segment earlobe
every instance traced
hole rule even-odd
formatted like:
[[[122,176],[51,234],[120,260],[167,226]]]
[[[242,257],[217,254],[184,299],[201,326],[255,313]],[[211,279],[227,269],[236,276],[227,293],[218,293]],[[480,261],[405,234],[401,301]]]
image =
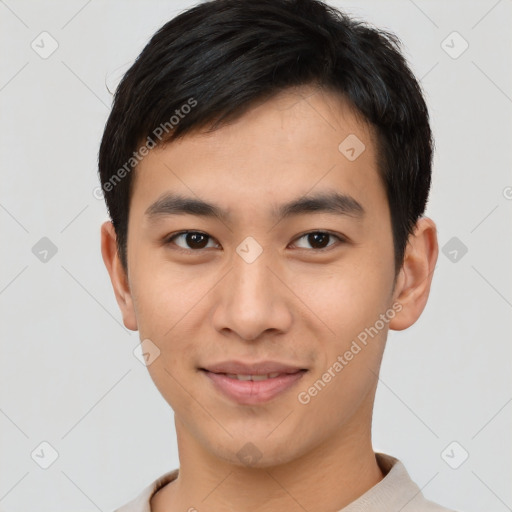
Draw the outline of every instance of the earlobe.
[[[420,316],[426,305],[430,291],[431,284],[438,255],[438,246],[436,225],[430,218],[422,217],[418,221],[413,232],[409,237],[404,258],[404,262],[397,280],[394,296],[394,302],[401,304],[401,310],[389,324],[389,328],[395,330],[403,330],[414,324]]]
[[[138,330],[128,278],[119,258],[116,241],[117,239],[114,227],[111,221],[105,221],[101,227],[101,251],[103,260],[109,274],[114,291],[115,297],[123,316],[123,324],[129,329],[134,331]]]

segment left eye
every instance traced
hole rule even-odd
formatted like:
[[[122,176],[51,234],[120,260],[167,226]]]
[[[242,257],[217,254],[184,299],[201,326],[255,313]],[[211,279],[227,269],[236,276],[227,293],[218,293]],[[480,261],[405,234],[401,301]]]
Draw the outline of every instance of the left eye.
[[[345,240],[339,236],[332,234],[328,232],[318,231],[307,233],[296,239],[299,240],[305,239],[308,244],[312,245],[315,250],[320,250],[326,249],[335,244],[330,244],[326,245],[330,237],[335,238],[340,242],[342,242]],[[309,248],[307,247],[300,247],[303,248]]]

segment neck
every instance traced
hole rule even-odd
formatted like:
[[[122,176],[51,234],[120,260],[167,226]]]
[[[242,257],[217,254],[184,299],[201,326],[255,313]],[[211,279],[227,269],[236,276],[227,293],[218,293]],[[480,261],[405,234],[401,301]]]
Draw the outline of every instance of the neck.
[[[338,435],[288,463],[262,468],[249,468],[231,464],[221,460],[205,450],[190,433],[180,419],[175,417],[180,459],[180,469],[178,478],[163,488],[153,496],[151,503],[152,512],[201,509],[206,507],[209,511],[216,512],[253,509],[262,512],[269,512],[281,509],[293,512],[319,512],[327,510],[339,510],[351,503],[380,481],[383,477],[371,445],[370,427],[363,429],[360,422],[340,428]]]

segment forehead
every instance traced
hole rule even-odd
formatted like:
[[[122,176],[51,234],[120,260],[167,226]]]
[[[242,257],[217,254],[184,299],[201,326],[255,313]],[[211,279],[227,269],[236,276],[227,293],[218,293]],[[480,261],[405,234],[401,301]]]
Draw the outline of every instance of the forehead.
[[[312,87],[300,87],[283,91],[272,98],[253,106],[237,119],[211,132],[196,130],[170,143],[151,150],[138,165],[133,176],[134,181],[131,208],[140,216],[166,191],[199,198],[217,199],[216,203],[224,203],[225,210],[242,209],[262,211],[265,207],[275,212],[278,205],[309,193],[332,190],[349,195],[363,205],[385,200],[385,193],[377,171],[375,137],[373,130],[344,99],[335,93]]]

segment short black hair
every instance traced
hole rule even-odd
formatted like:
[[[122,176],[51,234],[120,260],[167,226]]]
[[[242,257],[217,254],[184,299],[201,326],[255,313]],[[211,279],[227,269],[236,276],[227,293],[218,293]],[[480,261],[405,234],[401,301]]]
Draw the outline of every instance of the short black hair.
[[[420,86],[401,52],[401,41],[391,32],[376,28],[318,0],[211,0],[194,6],[163,25],[153,36],[122,79],[115,93],[112,109],[106,124],[99,151],[99,175],[107,207],[116,232],[118,253],[123,267],[127,271],[127,240],[129,207],[132,188],[132,172],[143,153],[156,145],[167,143],[190,132],[208,126],[211,131],[243,115],[249,107],[291,87],[312,85],[336,92],[353,106],[375,133],[379,175],[385,187],[390,210],[394,245],[395,279],[402,265],[408,238],[426,207],[431,181],[432,154],[434,146],[427,107]]]

